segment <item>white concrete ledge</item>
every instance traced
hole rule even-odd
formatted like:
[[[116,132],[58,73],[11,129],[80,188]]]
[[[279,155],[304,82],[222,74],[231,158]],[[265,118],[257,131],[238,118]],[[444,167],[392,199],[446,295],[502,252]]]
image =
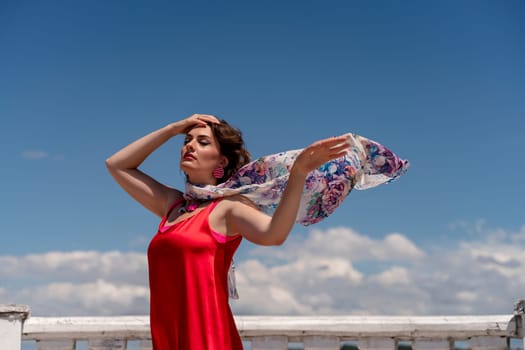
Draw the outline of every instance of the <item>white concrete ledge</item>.
[[[25,319],[29,316],[30,312],[30,308],[28,305],[18,304],[0,304],[0,317],[19,317],[23,319]]]
[[[243,338],[266,336],[286,336],[293,341],[309,336],[335,336],[341,339],[378,338],[412,339],[419,338],[442,339],[465,339],[477,336],[496,336],[507,337],[516,335],[517,330],[513,315],[488,315],[486,316],[426,316],[419,317],[397,316],[393,317],[383,316],[236,316],[235,319],[240,333]],[[149,316],[121,316],[117,317],[31,317],[24,323],[22,339],[47,340],[105,338],[116,338],[137,340],[150,338],[149,323]]]
[[[22,337],[25,340],[29,339],[34,340],[65,340],[70,339],[85,340],[93,338],[108,338],[136,340],[151,338],[149,326],[149,316],[118,316],[116,317],[31,317],[24,323]]]
[[[250,316],[236,316],[235,318],[242,340],[251,342],[251,350],[276,349],[286,349],[291,342],[303,343],[306,349],[318,349],[329,350],[338,349],[341,342],[349,341],[356,342],[362,350],[394,350],[400,342],[410,342],[415,350],[453,350],[455,341],[467,341],[472,350],[507,349],[511,339],[521,340],[521,344],[525,344],[523,328],[523,316],[525,308],[525,301],[519,300],[515,305],[514,313],[505,315],[457,316]],[[29,307],[22,305],[0,305],[0,349],[20,349],[20,340],[36,341],[39,350],[55,349],[55,344],[61,344],[61,349],[75,350],[77,340],[87,340],[91,349],[108,348],[107,344],[112,344],[120,349],[126,349],[128,340],[140,341],[140,350],[151,350],[149,316],[85,317],[29,317]]]
[[[305,336],[336,336],[343,340],[350,340],[362,338],[394,338],[399,340],[420,338],[441,339],[467,339],[474,336],[498,336],[507,337],[516,333],[516,325],[512,315],[489,315],[487,316],[430,316],[426,317],[392,316],[343,316],[285,317],[253,316],[237,317],[236,319],[241,336],[246,337],[277,335],[286,335],[290,338],[301,338]]]

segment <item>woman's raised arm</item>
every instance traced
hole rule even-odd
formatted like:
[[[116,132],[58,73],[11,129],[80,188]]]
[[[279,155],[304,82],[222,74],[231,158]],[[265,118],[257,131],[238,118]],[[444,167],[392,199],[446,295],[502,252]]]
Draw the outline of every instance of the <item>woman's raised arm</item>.
[[[133,198],[146,208],[161,218],[165,214],[168,205],[174,200],[182,195],[180,191],[160,183],[150,176],[138,169],[141,164],[150,154],[167,141],[174,136],[183,133],[193,125],[205,125],[206,122],[218,122],[216,118],[210,115],[194,114],[188,118],[172,123],[149,134],[133,142],[106,159],[106,165],[110,173],[120,186]]]

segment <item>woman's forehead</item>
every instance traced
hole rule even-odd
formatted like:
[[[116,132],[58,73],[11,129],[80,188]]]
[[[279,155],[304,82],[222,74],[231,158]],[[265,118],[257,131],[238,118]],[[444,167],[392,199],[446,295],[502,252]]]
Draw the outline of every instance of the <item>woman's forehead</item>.
[[[196,125],[187,132],[187,135],[190,135],[194,137],[201,136],[205,136],[212,137],[213,139],[213,134],[211,129],[208,125],[204,126]]]

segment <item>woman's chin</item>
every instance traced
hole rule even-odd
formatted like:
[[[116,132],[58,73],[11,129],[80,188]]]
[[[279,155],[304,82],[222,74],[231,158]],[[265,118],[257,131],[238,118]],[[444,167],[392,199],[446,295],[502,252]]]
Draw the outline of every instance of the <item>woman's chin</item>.
[[[180,169],[184,172],[192,171],[195,168],[191,162],[192,161],[184,161],[184,160],[179,163],[179,165]]]

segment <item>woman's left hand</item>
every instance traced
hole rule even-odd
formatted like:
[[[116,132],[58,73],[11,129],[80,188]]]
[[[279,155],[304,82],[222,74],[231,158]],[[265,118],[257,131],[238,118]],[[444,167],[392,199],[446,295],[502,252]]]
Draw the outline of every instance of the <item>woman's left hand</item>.
[[[298,156],[290,172],[307,177],[305,176],[310,172],[316,169],[330,160],[336,159],[345,155],[350,145],[348,139],[347,135],[341,135],[343,136],[332,137],[314,142],[303,150]]]

